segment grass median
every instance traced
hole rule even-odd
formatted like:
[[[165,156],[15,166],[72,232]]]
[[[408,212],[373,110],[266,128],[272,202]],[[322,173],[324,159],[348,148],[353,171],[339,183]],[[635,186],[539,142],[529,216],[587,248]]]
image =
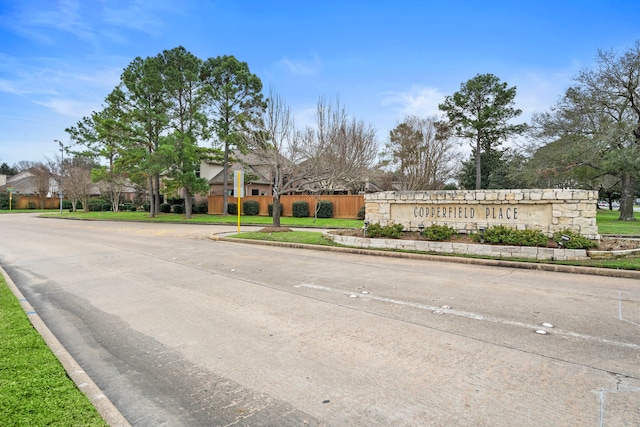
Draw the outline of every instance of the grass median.
[[[0,425],[4,427],[17,426],[107,426],[89,400],[76,386],[39,334],[31,324],[20,304],[8,287],[3,277],[0,274]]]

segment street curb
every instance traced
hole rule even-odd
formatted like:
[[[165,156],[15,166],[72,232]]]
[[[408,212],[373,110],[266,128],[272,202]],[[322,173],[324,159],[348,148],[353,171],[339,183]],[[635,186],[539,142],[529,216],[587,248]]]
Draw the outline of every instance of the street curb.
[[[210,238],[215,241],[285,247],[355,254],[420,260],[491,266],[566,273],[591,275],[621,278],[640,279],[640,271],[628,270],[618,270],[602,268],[550,264],[516,261],[461,257],[450,255],[435,255],[415,253],[342,247],[302,244],[246,239],[230,238],[213,234]]]
[[[4,278],[9,288],[18,300],[32,325],[42,337],[55,356],[57,357],[69,376],[80,390],[87,396],[100,415],[107,424],[112,427],[131,427],[131,425],[109,399],[104,394],[88,375],[83,371],[81,367],[62,345],[49,329],[6,272],[1,266],[0,272]]]

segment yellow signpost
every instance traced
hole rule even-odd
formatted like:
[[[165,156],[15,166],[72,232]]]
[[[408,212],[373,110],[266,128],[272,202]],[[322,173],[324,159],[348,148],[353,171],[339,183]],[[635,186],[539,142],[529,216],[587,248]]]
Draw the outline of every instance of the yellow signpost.
[[[241,199],[244,195],[244,171],[237,171],[234,175],[234,192],[237,198],[237,215],[238,233],[240,233],[240,226],[241,222],[240,218],[241,214]]]
[[[14,188],[12,187],[7,187],[7,189],[9,193],[9,209],[10,213],[12,209],[12,195],[14,191]]]

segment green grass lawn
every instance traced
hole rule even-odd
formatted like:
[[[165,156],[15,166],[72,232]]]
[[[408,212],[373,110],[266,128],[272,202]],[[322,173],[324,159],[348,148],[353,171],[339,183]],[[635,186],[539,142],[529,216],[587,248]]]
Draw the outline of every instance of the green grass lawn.
[[[78,389],[37,331],[33,328],[20,304],[7,286],[4,279],[0,274],[0,425],[4,427],[15,426],[107,426],[85,395]]]
[[[226,215],[228,216],[203,214],[193,215],[191,219],[185,219],[184,215],[180,214],[166,214],[162,213],[153,218],[146,212],[74,212],[54,213],[50,211],[45,216],[64,218],[99,220],[126,221],[163,222],[188,223],[213,224],[237,224],[238,219],[236,215]],[[363,221],[354,219],[320,218],[315,219],[310,217],[303,218],[287,217],[281,217],[281,226],[292,227],[344,228],[362,227]],[[241,225],[263,225],[267,226],[272,224],[273,218],[266,216],[246,216],[244,215],[240,217]]]
[[[597,210],[597,223],[600,234],[609,234],[632,235],[640,236],[640,221],[618,221],[619,211],[601,210]],[[640,217],[640,214],[636,213],[636,217]]]
[[[290,232],[277,232],[273,233],[249,232],[238,234],[233,236],[234,238],[252,240],[257,240],[274,241],[292,243],[307,244],[329,246],[341,246],[334,242],[326,239],[323,237],[321,232],[305,231],[292,231]]]

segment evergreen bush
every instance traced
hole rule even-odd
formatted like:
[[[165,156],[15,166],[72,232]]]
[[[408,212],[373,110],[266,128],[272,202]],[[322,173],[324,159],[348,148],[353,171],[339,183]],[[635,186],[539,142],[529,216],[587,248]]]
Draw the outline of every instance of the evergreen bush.
[[[259,208],[260,206],[258,201],[253,200],[250,200],[243,202],[243,211],[245,215],[258,215],[259,213]]]
[[[363,220],[365,217],[365,206],[363,206],[358,210],[357,215],[357,219],[359,219]]]
[[[173,206],[172,204],[172,209],[173,213],[178,214],[183,214],[185,211],[185,209],[184,205],[180,204],[174,204]]]
[[[204,214],[208,213],[208,202],[206,201],[200,201],[196,203],[195,203],[193,207],[193,213],[198,214]]]
[[[162,213],[170,213],[171,211],[171,205],[167,203],[161,203],[159,207],[159,211]]]
[[[320,218],[332,218],[333,214],[333,203],[329,201],[324,200],[320,200],[318,203],[317,210],[317,217]]]
[[[453,235],[457,234],[456,230],[451,227],[442,225],[433,224],[423,230],[423,235],[427,240],[434,241],[442,241],[451,239]]]
[[[521,246],[536,246],[543,247],[547,245],[548,241],[548,237],[539,231],[533,230],[517,230],[502,225],[498,225],[487,228],[483,236],[486,243],[495,244],[503,244]],[[472,238],[476,241],[480,241],[482,237],[480,234],[474,234]]]
[[[578,233],[568,229],[566,229],[555,233],[554,232],[553,239],[556,242],[562,242],[562,247],[568,249],[591,249],[597,246],[596,242],[588,239]],[[568,241],[562,241],[562,234],[570,238]]]
[[[305,201],[296,201],[298,202],[293,202],[292,207],[292,216],[300,218],[301,217],[308,217],[309,215],[309,206],[307,202]]]
[[[233,215],[237,215],[238,211],[237,208],[238,208],[236,203],[228,203],[227,212],[229,214]]]
[[[398,224],[388,225],[383,227],[378,223],[374,223],[369,226],[367,233],[367,237],[376,238],[382,237],[391,238],[401,238],[403,235],[403,224]]]

